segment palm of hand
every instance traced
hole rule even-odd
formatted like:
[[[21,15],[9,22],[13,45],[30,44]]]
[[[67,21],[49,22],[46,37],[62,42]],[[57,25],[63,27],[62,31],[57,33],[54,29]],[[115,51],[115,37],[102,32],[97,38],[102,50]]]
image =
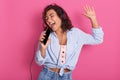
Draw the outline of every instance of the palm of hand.
[[[93,7],[91,9],[91,7],[86,5],[84,8],[85,12],[86,13],[82,14],[91,19],[96,19],[96,15]]]

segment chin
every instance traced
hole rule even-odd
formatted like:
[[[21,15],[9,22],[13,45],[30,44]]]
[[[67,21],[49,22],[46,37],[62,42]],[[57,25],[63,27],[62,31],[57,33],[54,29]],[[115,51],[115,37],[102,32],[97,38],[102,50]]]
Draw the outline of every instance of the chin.
[[[52,29],[53,33],[54,32],[57,31]]]
[[[54,28],[51,30],[55,32],[57,30]]]

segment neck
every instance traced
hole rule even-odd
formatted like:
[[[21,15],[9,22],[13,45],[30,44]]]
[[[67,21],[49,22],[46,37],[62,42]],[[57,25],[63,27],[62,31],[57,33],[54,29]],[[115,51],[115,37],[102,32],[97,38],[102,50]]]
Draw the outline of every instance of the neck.
[[[64,33],[62,29],[58,29],[60,30],[55,31],[56,35],[59,36],[63,35]]]
[[[59,44],[66,44],[66,32],[65,32],[61,29],[60,29],[56,31],[55,32],[59,40]]]

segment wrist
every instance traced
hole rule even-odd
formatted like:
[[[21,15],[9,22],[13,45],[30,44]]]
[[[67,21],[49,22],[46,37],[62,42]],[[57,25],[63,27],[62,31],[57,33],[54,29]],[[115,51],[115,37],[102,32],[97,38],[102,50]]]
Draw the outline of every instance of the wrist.
[[[94,22],[97,21],[96,17],[92,17],[94,18],[90,18],[90,21]]]
[[[41,52],[41,56],[45,58],[46,49],[41,48],[40,50]]]
[[[94,28],[98,28],[98,26],[99,26],[96,18],[93,18],[90,20],[92,24],[93,29]]]

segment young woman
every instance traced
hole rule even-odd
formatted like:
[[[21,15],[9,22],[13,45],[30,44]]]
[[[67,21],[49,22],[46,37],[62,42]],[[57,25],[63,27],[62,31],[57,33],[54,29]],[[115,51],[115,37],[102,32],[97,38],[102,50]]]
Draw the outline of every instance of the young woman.
[[[44,10],[43,15],[43,19],[45,27],[49,27],[51,30],[51,32],[46,44],[44,46],[43,42],[46,36],[45,31],[42,33],[39,39],[38,48],[36,52],[36,63],[38,63],[40,65],[44,65],[44,66],[40,74],[39,79],[40,80],[72,80],[72,69],[73,71],[75,67],[78,60],[79,55],[82,47],[87,44],[93,45],[94,44],[99,44],[103,42],[103,33],[102,29],[99,25],[96,19],[96,17],[95,12],[93,7],[85,6],[84,8],[85,12],[83,15],[90,19],[92,25],[92,29],[93,33],[92,35],[88,34],[77,28],[73,26],[67,14],[64,9],[63,9],[59,6],[55,4],[50,4],[52,5],[48,5]]]

